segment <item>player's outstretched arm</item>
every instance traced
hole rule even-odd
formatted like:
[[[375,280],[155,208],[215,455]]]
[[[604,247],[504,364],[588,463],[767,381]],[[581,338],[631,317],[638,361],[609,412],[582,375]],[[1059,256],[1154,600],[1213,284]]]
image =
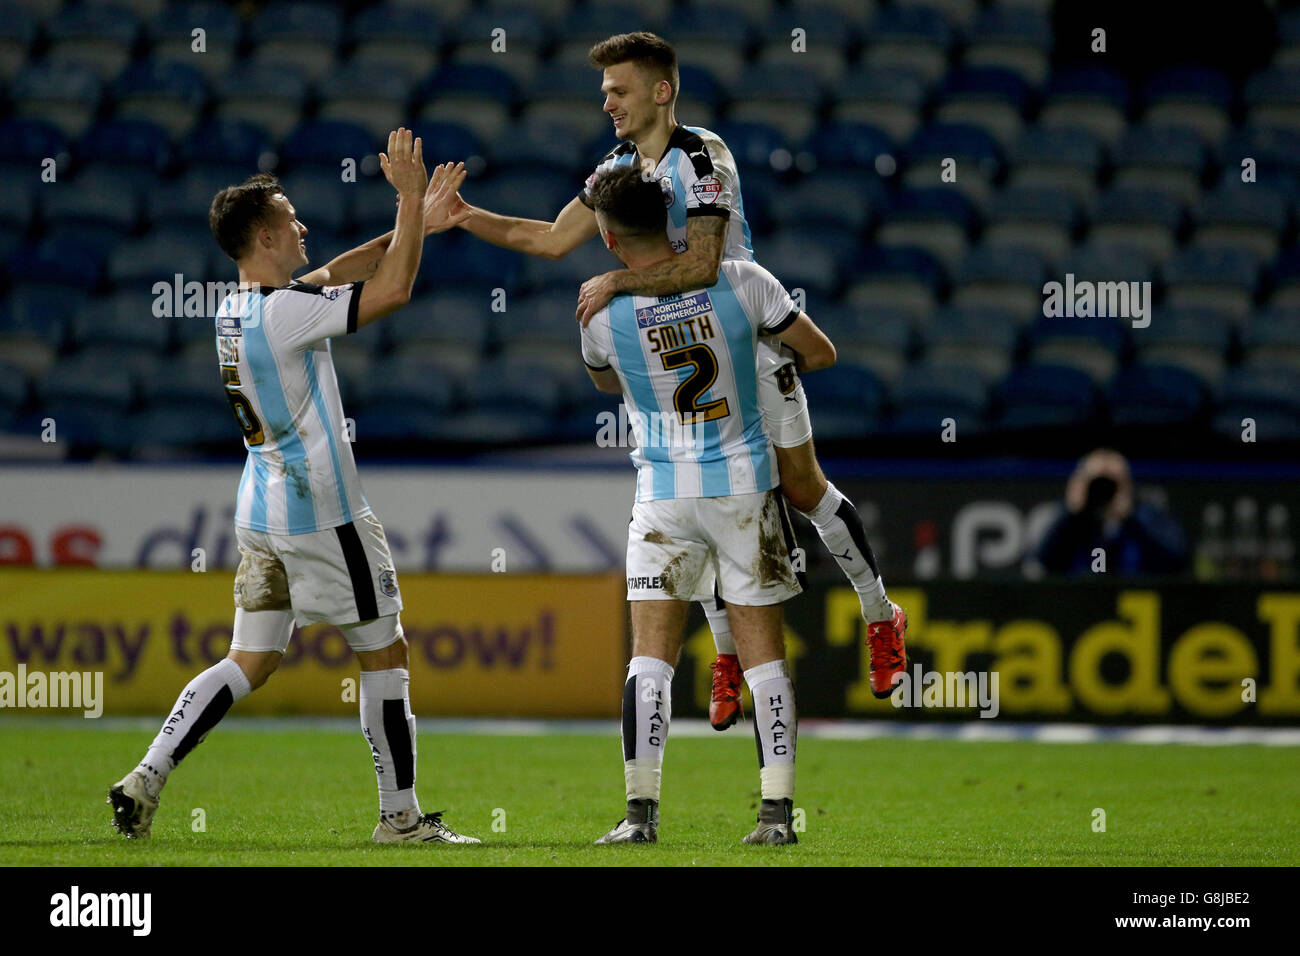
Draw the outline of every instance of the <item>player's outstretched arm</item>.
[[[390,231],[342,254],[321,267],[301,277],[300,281],[323,285],[336,285],[367,280],[373,277],[395,234]],[[469,213],[458,215],[452,211],[457,190],[465,177],[464,164],[445,163],[435,168],[425,193],[424,202],[424,236],[444,231],[459,224]]]
[[[720,216],[698,216],[687,220],[687,250],[671,259],[662,261],[648,268],[615,270],[589,279],[581,286],[576,318],[585,327],[599,310],[605,307],[614,296],[621,294],[652,296],[673,295],[697,289],[710,287],[716,283],[721,262],[728,219]]]
[[[830,339],[815,324],[806,313],[801,311],[795,321],[789,326],[774,336],[796,352],[796,367],[799,372],[807,372],[827,368],[835,364],[836,358],[836,350]]]
[[[389,134],[387,153],[380,153],[381,168],[385,176],[398,192],[398,206],[392,239],[372,278],[362,287],[357,314],[357,327],[368,324],[394,311],[409,301],[415,277],[418,271],[423,243],[423,197],[429,182],[422,158],[422,141],[408,130],[402,128]]]
[[[463,205],[470,215],[459,225],[475,236],[498,246],[552,260],[559,259],[599,233],[594,212],[576,198],[564,207],[553,222],[526,219],[501,215],[475,206]]]

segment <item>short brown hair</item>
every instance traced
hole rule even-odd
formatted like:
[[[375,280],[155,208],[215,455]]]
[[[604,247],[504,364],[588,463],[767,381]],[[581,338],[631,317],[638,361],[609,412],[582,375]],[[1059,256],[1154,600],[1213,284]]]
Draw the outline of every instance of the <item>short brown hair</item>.
[[[628,237],[665,237],[667,227],[665,193],[655,179],[646,179],[635,165],[620,165],[611,167],[596,177],[590,189],[589,196],[593,209],[605,216],[615,234]]]
[[[588,55],[590,63],[594,66],[604,68],[626,62],[631,62],[654,75],[657,81],[661,79],[669,82],[672,91],[671,102],[676,100],[680,85],[677,55],[669,43],[654,33],[641,31],[612,36],[594,45]]]
[[[245,252],[255,230],[266,222],[274,211],[272,200],[275,195],[283,192],[283,188],[277,178],[269,173],[258,173],[238,185],[226,187],[218,192],[211,203],[209,214],[210,229],[219,246],[231,259],[237,261]]]

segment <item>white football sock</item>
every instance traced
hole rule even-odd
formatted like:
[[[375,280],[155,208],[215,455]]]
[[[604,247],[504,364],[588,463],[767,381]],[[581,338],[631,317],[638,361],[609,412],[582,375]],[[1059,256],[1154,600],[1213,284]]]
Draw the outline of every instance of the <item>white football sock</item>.
[[[625,765],[626,799],[660,799],[661,770],[671,714],[671,682],[675,669],[666,662],[653,657],[639,656],[630,660],[622,707],[622,740]]]
[[[146,777],[146,788],[155,798],[165,784],[169,774],[224,716],[233,704],[247,695],[251,689],[248,679],[234,659],[226,658],[194,677],[181,693],[161,729],[137,768]]]
[[[362,731],[371,750],[378,782],[381,817],[400,828],[412,825],[420,813],[414,787],[416,774],[416,723],[409,703],[409,671],[403,667],[382,670],[361,672],[359,703]]]
[[[776,660],[745,670],[744,675],[752,694],[754,709],[753,723],[760,763],[761,797],[766,800],[793,799],[797,724],[793,686],[784,660]]]
[[[893,616],[893,608],[886,595],[873,552],[866,538],[864,526],[855,507],[833,484],[828,483],[827,491],[816,507],[810,512],[802,512],[812,523],[825,545],[847,576],[859,597],[864,617],[869,622],[888,620]]]
[[[718,608],[719,600],[715,598],[705,600],[700,602],[708,620],[718,655],[736,655],[737,653],[729,622],[728,613],[725,606]]]

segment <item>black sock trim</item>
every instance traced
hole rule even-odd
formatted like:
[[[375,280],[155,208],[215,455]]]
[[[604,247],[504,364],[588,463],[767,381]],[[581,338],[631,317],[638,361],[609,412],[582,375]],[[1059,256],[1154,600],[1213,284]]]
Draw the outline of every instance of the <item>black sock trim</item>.
[[[335,528],[351,582],[359,621],[368,621],[378,618],[377,600],[364,547],[353,522]]]
[[[764,752],[758,722],[757,705],[755,705],[755,711],[753,724],[755,741],[757,752],[759,767],[761,771],[765,766]]]
[[[778,493],[776,497],[778,501],[782,533],[787,552],[793,562],[793,554],[798,546],[794,534],[793,527],[790,521],[784,496]],[[803,590],[808,590],[808,579],[805,571],[795,570],[796,579]]]
[[[173,766],[177,764],[194,749],[203,738],[224,716],[233,705],[234,700],[232,692],[228,685],[223,685],[199,715],[172,753]]]
[[[866,538],[864,526],[858,513],[852,502],[845,498],[840,504],[835,514],[846,526],[854,543],[862,554],[876,579],[880,577],[874,554]]]
[[[409,789],[414,786],[415,772],[413,749],[409,726],[405,712],[405,701],[401,699],[385,699],[382,704],[382,717],[383,729],[393,761],[396,789],[401,790]]]
[[[636,754],[637,714],[637,700],[635,682],[635,676],[629,676],[625,684],[623,696],[622,711],[622,736],[624,759],[629,760],[634,759]]]

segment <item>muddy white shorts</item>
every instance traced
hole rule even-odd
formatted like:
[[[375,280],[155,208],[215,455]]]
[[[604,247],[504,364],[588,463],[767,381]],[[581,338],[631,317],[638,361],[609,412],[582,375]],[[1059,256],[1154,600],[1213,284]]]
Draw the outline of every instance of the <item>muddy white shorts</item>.
[[[794,538],[778,491],[712,498],[678,498],[635,503],[629,533],[626,566],[628,600],[712,600],[714,582],[722,599],[741,606],[760,606],[780,603],[802,592],[791,560]]]
[[[793,352],[773,337],[760,337],[758,341],[757,376],[759,402],[765,432],[773,445],[785,448],[797,447],[812,439],[812,428],[805,393],[798,376]]]
[[[280,535],[236,527],[236,540],[242,557],[235,575],[234,596],[236,606],[251,611],[292,609],[298,625],[321,621],[336,625],[350,624],[395,614],[402,608],[396,573],[382,525],[371,513],[345,525],[306,534]]]

